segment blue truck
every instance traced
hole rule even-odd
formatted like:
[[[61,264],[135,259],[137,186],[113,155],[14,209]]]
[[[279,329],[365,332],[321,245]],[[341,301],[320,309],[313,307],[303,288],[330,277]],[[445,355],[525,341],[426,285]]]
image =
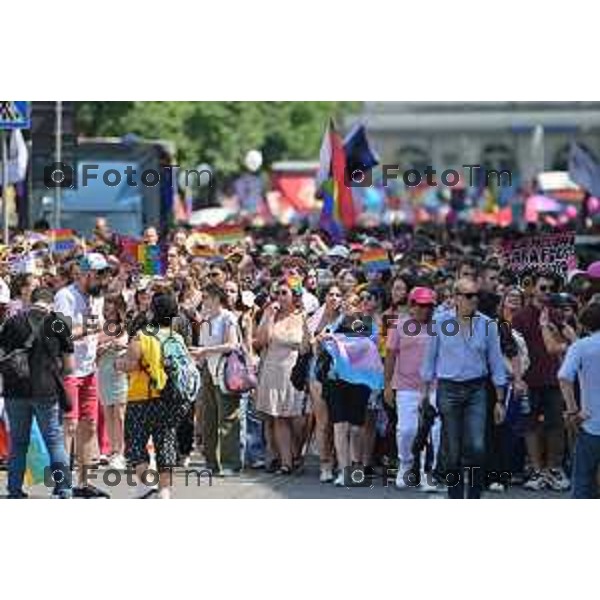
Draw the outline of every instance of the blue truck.
[[[68,165],[73,171],[73,186],[62,188],[60,196],[60,227],[74,230],[83,235],[92,234],[97,217],[106,217],[113,231],[129,236],[140,236],[144,228],[151,225],[164,232],[173,221],[174,203],[177,195],[176,172],[173,168],[175,149],[171,143],[162,141],[143,141],[130,136],[120,139],[78,139],[75,165]],[[49,188],[35,205],[32,216],[34,220],[44,219],[54,225],[56,194]]]

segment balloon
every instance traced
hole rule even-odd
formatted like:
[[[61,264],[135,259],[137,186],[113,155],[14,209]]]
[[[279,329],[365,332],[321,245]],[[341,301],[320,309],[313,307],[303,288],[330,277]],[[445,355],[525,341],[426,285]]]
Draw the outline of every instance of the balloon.
[[[263,162],[263,158],[262,153],[258,150],[250,150],[245,157],[244,163],[247,169],[251,172],[255,172],[259,170]]]
[[[588,200],[588,210],[590,214],[595,214],[595,213],[600,211],[600,201],[598,198],[594,197],[590,197]]]
[[[566,216],[570,219],[573,219],[577,217],[577,211],[576,207],[572,206],[567,206],[566,210],[565,211]]]

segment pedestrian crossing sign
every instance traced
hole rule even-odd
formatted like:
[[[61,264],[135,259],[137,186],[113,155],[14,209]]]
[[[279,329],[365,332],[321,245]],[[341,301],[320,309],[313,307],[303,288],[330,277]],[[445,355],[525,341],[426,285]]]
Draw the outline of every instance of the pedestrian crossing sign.
[[[30,101],[0,101],[0,129],[25,129],[30,128]]]

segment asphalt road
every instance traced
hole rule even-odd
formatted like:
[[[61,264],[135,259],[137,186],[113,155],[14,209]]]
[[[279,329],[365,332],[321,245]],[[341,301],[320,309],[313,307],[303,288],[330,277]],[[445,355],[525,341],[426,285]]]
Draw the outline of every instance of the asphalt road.
[[[251,499],[289,498],[302,499],[444,499],[445,493],[424,493],[414,489],[397,490],[392,479],[385,485],[381,477],[374,480],[371,487],[342,488],[320,483],[318,477],[319,472],[316,460],[309,460],[303,472],[289,476],[274,474],[268,474],[263,471],[248,471],[234,477],[224,478],[202,476],[198,484],[198,474],[202,469],[204,464],[199,460],[193,460],[188,470],[176,469],[173,474],[174,489],[173,499],[213,498],[218,499],[244,498]],[[124,473],[119,484],[108,486],[107,482],[114,483],[117,475],[102,468],[97,471],[96,485],[108,491],[113,499],[126,499],[132,497],[132,489],[127,483],[127,477]],[[569,497],[569,493],[543,492],[529,492],[519,487],[513,487],[503,493],[487,493],[485,499],[564,499]],[[36,485],[30,491],[30,498],[49,498],[50,490],[43,485]],[[6,472],[0,472],[0,489],[3,494],[6,486]]]

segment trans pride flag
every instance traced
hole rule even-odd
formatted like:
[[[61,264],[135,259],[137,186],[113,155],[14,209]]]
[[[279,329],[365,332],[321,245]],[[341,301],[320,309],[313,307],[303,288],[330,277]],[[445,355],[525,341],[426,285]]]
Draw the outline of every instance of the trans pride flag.
[[[334,334],[322,341],[323,347],[333,360],[332,368],[334,377],[352,384],[368,386],[371,390],[379,390],[384,388],[384,374],[382,361],[376,343],[369,337],[358,336],[354,337],[343,334]]]

